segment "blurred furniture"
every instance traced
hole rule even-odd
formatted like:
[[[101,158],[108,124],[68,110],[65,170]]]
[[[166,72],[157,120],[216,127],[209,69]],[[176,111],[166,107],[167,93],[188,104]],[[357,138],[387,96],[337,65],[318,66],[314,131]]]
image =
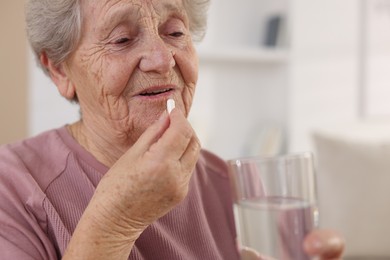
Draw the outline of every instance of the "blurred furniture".
[[[346,253],[347,259],[378,259],[374,257],[381,259],[390,259],[389,235],[390,231],[390,143],[390,124],[366,124],[361,123],[348,125],[337,129],[317,131],[313,136],[318,164],[318,175],[320,218],[320,226],[337,229],[342,232],[346,239],[347,243]]]

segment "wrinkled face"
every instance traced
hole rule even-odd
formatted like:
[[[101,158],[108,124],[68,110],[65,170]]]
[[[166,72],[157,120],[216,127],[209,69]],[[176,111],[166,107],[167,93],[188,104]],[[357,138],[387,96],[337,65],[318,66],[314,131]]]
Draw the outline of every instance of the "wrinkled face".
[[[113,135],[123,138],[130,144],[137,140],[140,135],[166,108],[166,99],[173,98],[176,102],[176,106],[187,115],[191,106],[197,79],[198,63],[189,30],[189,21],[181,0],[84,0],[82,4],[82,11],[83,23],[81,41],[75,52],[71,56],[67,62],[67,72],[75,88],[82,112],[84,125],[98,133]]]

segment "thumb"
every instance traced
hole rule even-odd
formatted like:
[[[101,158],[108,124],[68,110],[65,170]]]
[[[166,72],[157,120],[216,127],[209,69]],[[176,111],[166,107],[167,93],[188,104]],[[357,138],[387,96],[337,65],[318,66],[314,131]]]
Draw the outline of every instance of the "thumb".
[[[144,132],[133,146],[133,150],[137,151],[138,154],[142,154],[146,152],[150,147],[153,144],[160,138],[168,127],[169,127],[170,121],[168,113],[165,110],[160,116],[158,120],[157,120],[150,126]]]
[[[323,259],[335,259],[341,256],[343,252],[344,248],[344,239],[336,231],[330,230],[324,230],[318,229],[311,232],[305,239],[304,244],[304,248],[307,253],[312,256],[319,256]]]

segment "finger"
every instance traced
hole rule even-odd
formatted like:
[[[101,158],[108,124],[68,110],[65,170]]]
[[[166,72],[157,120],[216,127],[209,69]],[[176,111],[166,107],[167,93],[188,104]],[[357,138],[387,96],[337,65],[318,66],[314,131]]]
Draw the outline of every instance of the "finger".
[[[158,120],[155,122],[149,127],[144,132],[133,146],[133,151],[137,151],[138,154],[142,154],[149,150],[152,145],[157,142],[169,126],[170,122],[168,114],[165,110],[160,116]]]
[[[263,259],[258,252],[251,248],[245,247],[240,249],[240,259],[243,260],[259,260]]]
[[[328,230],[323,230],[319,229],[311,232],[305,239],[304,244],[304,248],[307,253],[312,256],[318,256],[322,259],[335,259],[340,258],[342,254],[344,249],[344,239],[336,231]]]
[[[194,131],[188,121],[180,110],[175,108],[172,111],[170,115],[170,123],[168,129],[166,130],[158,141],[158,148],[164,150],[167,156],[173,159],[178,160],[182,157],[191,141],[194,136],[196,136]]]
[[[199,140],[196,135],[194,135],[187,147],[187,148],[180,159],[183,171],[188,172],[192,172],[198,159],[201,148],[201,145]]]

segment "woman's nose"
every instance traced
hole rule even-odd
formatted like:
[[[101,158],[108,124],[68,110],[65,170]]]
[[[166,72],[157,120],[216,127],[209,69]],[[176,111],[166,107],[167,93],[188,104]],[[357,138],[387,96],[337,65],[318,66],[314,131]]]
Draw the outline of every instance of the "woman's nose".
[[[148,41],[145,46],[140,60],[139,67],[142,71],[147,72],[151,72],[166,73],[170,71],[175,65],[174,53],[166,46],[162,39],[154,39]]]

